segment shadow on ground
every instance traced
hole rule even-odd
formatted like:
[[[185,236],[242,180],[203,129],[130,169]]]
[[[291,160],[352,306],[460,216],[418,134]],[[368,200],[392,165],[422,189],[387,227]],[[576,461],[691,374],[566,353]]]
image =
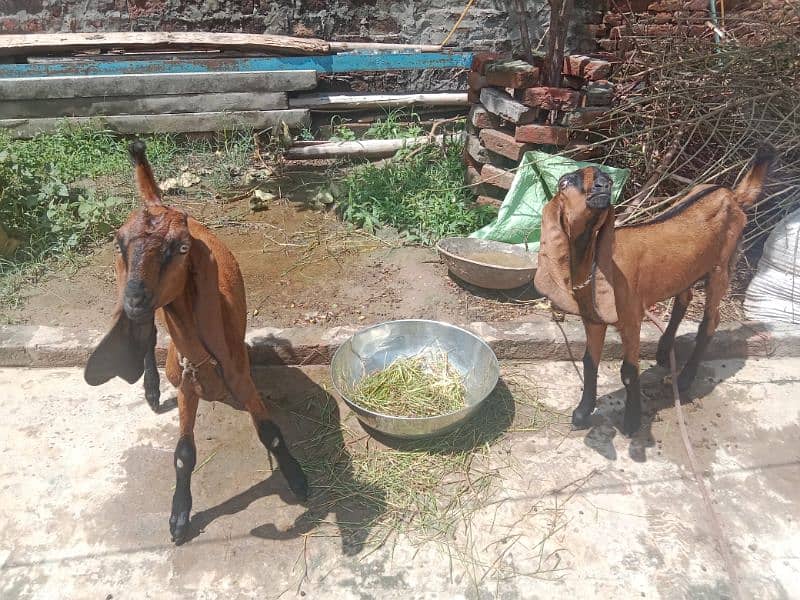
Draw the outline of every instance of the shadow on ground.
[[[660,411],[674,406],[674,398],[671,386],[667,378],[670,374],[669,369],[654,365],[640,373],[643,411],[641,428],[631,437],[628,451],[631,459],[637,462],[645,462],[647,458],[647,449],[656,445],[652,432],[652,423],[659,418]],[[616,460],[617,454],[613,441],[617,434],[623,435],[622,429],[625,399],[625,388],[621,385],[615,392],[598,397],[598,406],[592,417],[592,424],[584,439],[585,444],[609,460]],[[694,382],[689,391],[681,396],[681,404],[686,405],[710,394],[718,384],[735,375],[745,364],[745,359],[728,359],[723,365],[723,377],[712,378],[712,371],[701,362]],[[679,373],[693,348],[695,333],[681,335],[676,341],[676,366]],[[724,340],[712,340],[707,357],[713,358],[714,344],[724,343]],[[575,401],[576,406],[580,398],[577,395]]]

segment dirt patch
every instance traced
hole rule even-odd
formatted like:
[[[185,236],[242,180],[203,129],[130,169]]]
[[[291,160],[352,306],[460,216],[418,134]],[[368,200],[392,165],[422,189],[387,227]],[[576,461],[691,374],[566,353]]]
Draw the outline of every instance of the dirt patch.
[[[271,202],[267,210],[252,212],[246,200],[224,203],[187,197],[172,201],[209,226],[231,248],[240,265],[247,288],[250,326],[294,326],[306,324],[367,324],[395,318],[427,318],[458,322],[549,318],[549,312],[532,304],[533,288],[494,294],[452,280],[433,249],[403,245],[398,238],[383,239],[351,229],[328,210],[310,208],[308,202],[283,199]],[[91,254],[82,266],[49,274],[35,284],[25,287],[19,292],[20,307],[2,311],[5,322],[102,329],[110,317],[115,299],[112,243],[108,242]]]

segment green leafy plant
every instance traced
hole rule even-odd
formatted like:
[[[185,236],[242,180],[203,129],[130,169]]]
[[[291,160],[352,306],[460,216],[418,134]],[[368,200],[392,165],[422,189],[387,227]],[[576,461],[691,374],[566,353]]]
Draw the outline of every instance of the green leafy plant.
[[[407,115],[403,109],[390,109],[383,119],[378,119],[364,134],[364,139],[392,139],[414,137],[425,135],[425,130],[419,125],[419,115],[412,111]]]
[[[411,241],[431,244],[446,236],[468,234],[486,224],[496,215],[496,208],[475,205],[472,194],[463,184],[464,167],[461,156],[461,144],[448,143],[443,152],[440,147],[432,145],[412,151],[381,167],[368,164],[355,169],[343,179],[338,208],[343,218],[371,232],[381,225],[394,226]]]

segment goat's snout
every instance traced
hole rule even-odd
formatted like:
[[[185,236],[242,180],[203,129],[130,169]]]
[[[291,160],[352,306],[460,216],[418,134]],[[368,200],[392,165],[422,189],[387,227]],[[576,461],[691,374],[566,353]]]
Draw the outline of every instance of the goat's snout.
[[[130,319],[135,321],[142,320],[150,315],[153,311],[152,304],[152,293],[149,292],[142,280],[129,280],[125,288],[123,305],[126,313]]]
[[[610,178],[603,176],[595,179],[586,200],[588,207],[596,209],[604,209],[609,207],[611,203],[611,196],[612,182]]]

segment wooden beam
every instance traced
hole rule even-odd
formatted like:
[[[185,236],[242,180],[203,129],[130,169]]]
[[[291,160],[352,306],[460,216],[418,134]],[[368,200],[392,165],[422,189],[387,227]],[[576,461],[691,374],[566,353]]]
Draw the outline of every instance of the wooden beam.
[[[443,136],[439,135],[432,138],[428,136],[385,140],[367,140],[336,142],[328,142],[306,146],[292,147],[287,150],[284,156],[288,159],[312,159],[350,157],[358,157],[379,158],[393,156],[398,150],[431,142],[441,144]]]
[[[35,118],[46,117],[136,115],[238,111],[259,111],[285,109],[289,108],[286,93],[260,93],[238,92],[203,94],[122,97],[73,98],[38,100],[8,101],[0,103],[0,118]]]
[[[441,45],[425,45],[413,44],[391,43],[363,42],[340,42],[330,41],[328,43],[332,52],[347,52],[371,50],[374,51],[394,51],[439,52],[443,49]]]
[[[0,64],[0,77],[47,77],[69,75],[108,75],[131,74],[231,72],[310,70],[322,73],[338,73],[345,72],[432,69],[468,69],[474,55],[470,52],[441,52],[437,53],[399,52],[395,53],[371,54],[362,53],[309,56],[254,57],[220,59],[214,58],[187,60],[170,60],[166,59],[106,61],[102,60],[89,60],[78,63],[71,62],[44,64]]]
[[[295,71],[220,73],[184,73],[101,76],[77,76],[17,78],[0,78],[0,100],[17,100],[86,97],[115,97],[195,94],[200,93],[223,93],[244,92],[263,93],[315,89],[317,82],[316,71]]]
[[[0,47],[0,55],[28,55],[58,52],[66,53],[81,50],[89,50],[123,48],[135,50],[152,49],[187,49],[210,48],[249,50],[288,55],[297,55],[326,54],[331,52],[330,43],[320,39],[258,34],[188,32],[97,32],[91,33],[19,34],[3,35]]]
[[[347,109],[360,110],[372,108],[418,105],[437,106],[468,106],[467,93],[440,93],[396,94],[323,93],[301,95],[289,99],[289,107],[294,108],[307,108],[313,110],[332,110]]]
[[[14,138],[29,138],[41,133],[53,132],[64,123],[102,127],[109,130],[125,134],[152,133],[176,133],[207,132],[240,129],[266,129],[273,128],[283,122],[292,129],[310,126],[310,113],[306,110],[278,110],[274,111],[242,111],[226,113],[213,112],[157,115],[129,115],[97,117],[45,118],[39,119],[0,119],[0,129],[5,129]]]

